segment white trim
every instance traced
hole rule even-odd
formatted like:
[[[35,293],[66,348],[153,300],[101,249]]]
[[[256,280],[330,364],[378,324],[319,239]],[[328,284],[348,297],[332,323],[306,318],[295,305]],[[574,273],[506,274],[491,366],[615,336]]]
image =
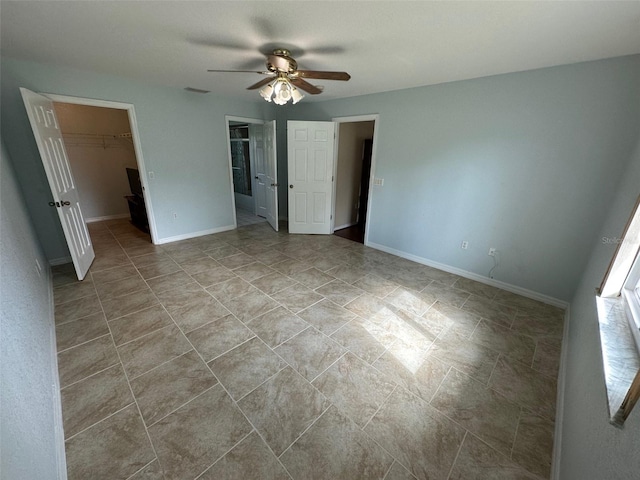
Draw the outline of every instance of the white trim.
[[[237,221],[235,195],[233,179],[231,148],[231,143],[229,133],[230,123],[231,121],[252,124],[260,124],[264,126],[265,120],[229,115],[225,115],[225,136],[227,140],[228,168],[230,183],[232,213],[234,225],[233,229],[238,227]],[[252,178],[252,191],[256,191],[253,189],[254,183]],[[255,212],[255,205],[254,210]]]
[[[375,175],[378,137],[379,133],[379,126],[380,114],[365,114],[361,115],[338,117],[333,117],[332,121],[338,124],[336,131],[336,140],[334,148],[335,153],[334,174],[335,181],[333,187],[332,212],[332,218],[335,219],[336,188],[337,180],[338,147],[339,141],[339,124],[346,123],[374,121],[374,130],[372,143],[371,166],[370,171],[369,188],[367,202],[367,210],[365,222],[364,241],[364,246],[372,246],[369,242],[370,223],[372,207],[373,183]]]
[[[60,480],[67,480],[67,474],[66,456],[65,441],[62,408],[61,392],[59,378],[55,321],[55,304],[54,299],[52,275],[50,270],[48,270],[49,297],[50,313],[49,317],[50,331],[51,359],[52,378],[53,382],[51,386],[53,403],[54,425],[55,444],[57,465],[57,478]]]
[[[157,243],[158,245],[163,244],[184,240],[198,237],[206,235],[214,234],[236,229],[238,225],[229,225],[227,226],[219,227],[211,229],[195,232],[169,237],[158,239]]]
[[[144,193],[144,199],[149,224],[151,240],[153,244],[157,244],[157,229],[151,199],[147,170],[145,166],[135,112],[134,104],[94,99],[47,93],[42,94],[55,102],[68,103],[73,104],[125,110],[127,111],[132,136],[132,140],[138,168],[141,173],[140,177]]]
[[[554,442],[552,455],[551,476],[551,480],[561,480],[560,474],[563,424],[564,406],[566,379],[566,368],[568,355],[569,341],[570,305],[566,307],[564,321],[563,338],[561,348],[559,373],[556,386],[557,390],[556,411],[554,427]]]
[[[359,224],[356,222],[353,223],[349,223],[339,226],[333,228],[333,232],[346,228]]]
[[[72,259],[71,256],[65,256],[67,257],[62,257],[54,259],[49,260],[49,265],[52,266],[62,265],[65,264],[72,263]]]
[[[110,215],[97,217],[87,218],[85,220],[86,223],[93,223],[108,220],[123,219],[128,218],[131,216],[128,214],[117,214],[113,215]]]
[[[622,296],[624,299],[630,327],[633,333],[633,337],[640,351],[640,296],[637,294],[640,287],[640,256],[637,252],[627,277],[622,286]]]
[[[379,250],[422,264],[450,273],[501,289],[513,293],[554,306],[567,309],[570,304],[565,301],[527,289],[493,279],[471,272],[437,262],[389,247],[371,242],[367,246]]]

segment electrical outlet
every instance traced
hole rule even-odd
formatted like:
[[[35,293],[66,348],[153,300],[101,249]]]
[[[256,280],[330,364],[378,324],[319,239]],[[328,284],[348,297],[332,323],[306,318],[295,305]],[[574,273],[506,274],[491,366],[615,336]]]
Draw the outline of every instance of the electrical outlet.
[[[494,257],[495,257],[497,249],[493,247],[492,246],[489,250],[488,255]]]
[[[173,216],[174,220],[177,219],[177,213],[175,212],[174,211]]]
[[[155,178],[155,174],[154,171],[149,171],[148,174],[148,176],[150,179],[154,179]]]
[[[462,241],[461,245],[461,249],[466,249],[464,250],[468,249],[468,246],[469,242],[467,241]]]

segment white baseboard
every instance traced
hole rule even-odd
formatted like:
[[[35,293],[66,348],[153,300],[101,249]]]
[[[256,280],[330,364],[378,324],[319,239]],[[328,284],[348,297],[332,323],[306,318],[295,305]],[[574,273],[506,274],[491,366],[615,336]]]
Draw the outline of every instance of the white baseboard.
[[[128,214],[118,214],[114,215],[110,215],[97,217],[87,218],[85,220],[86,223],[91,223],[108,220],[121,219],[128,218],[131,216]]]
[[[68,257],[63,257],[49,260],[49,265],[52,266],[61,265],[69,263],[72,263],[72,260],[71,256],[66,256]]]
[[[549,305],[560,307],[565,309],[569,306],[568,302],[530,290],[493,279],[471,272],[437,262],[392,248],[384,245],[369,242],[366,245],[372,248],[386,252],[415,262],[482,283],[499,288],[503,290],[542,302]]]
[[[334,230],[334,232],[342,229],[347,228],[352,226],[357,225],[357,222],[353,223],[349,223],[339,226],[334,226],[333,232]]]
[[[49,314],[51,357],[52,385],[52,397],[53,403],[52,407],[54,416],[54,432],[56,448],[57,480],[67,480],[67,471],[66,456],[61,397],[59,377],[55,321],[55,310],[52,278],[50,276],[48,280],[49,288]]]
[[[230,225],[226,226],[195,232],[159,239],[156,242],[157,245],[169,243],[207,235],[224,232],[225,231],[233,230],[237,228],[235,225]]]
[[[560,480],[561,453],[562,445],[563,421],[566,378],[566,368],[569,345],[569,340],[570,306],[568,306],[565,312],[563,336],[560,359],[559,372],[557,382],[557,390],[556,411],[554,429],[554,441],[552,457],[551,474],[551,480]]]

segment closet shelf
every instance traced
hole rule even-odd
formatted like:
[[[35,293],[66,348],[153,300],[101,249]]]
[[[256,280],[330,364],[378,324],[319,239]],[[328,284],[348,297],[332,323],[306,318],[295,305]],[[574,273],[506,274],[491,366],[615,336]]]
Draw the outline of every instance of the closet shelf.
[[[98,147],[105,149],[110,148],[129,147],[133,145],[132,137],[132,133],[106,134],[78,133],[69,132],[61,134],[65,140],[65,145],[70,146],[75,146]]]

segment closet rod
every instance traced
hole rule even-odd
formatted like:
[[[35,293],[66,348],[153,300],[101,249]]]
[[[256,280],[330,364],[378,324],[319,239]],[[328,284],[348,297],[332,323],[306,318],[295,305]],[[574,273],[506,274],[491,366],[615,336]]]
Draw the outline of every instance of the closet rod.
[[[63,132],[62,136],[77,136],[93,138],[115,138],[132,139],[132,133],[108,134],[81,133]]]

